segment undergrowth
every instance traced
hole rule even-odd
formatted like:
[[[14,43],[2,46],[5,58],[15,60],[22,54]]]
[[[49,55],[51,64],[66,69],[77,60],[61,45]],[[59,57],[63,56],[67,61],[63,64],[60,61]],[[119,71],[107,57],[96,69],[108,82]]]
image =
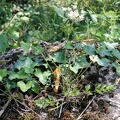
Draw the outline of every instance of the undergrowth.
[[[20,89],[23,93],[32,94],[38,95],[42,89],[47,90],[51,89],[55,93],[61,93],[63,97],[81,97],[90,96],[96,94],[102,94],[110,92],[116,88],[116,84],[117,80],[113,85],[109,85],[102,83],[97,83],[91,84],[88,79],[85,85],[81,84],[81,80],[86,81],[84,77],[85,72],[93,65],[101,67],[111,65],[115,68],[117,74],[120,75],[120,40],[119,7],[120,2],[116,0],[113,2],[112,0],[108,1],[100,0],[86,2],[85,0],[81,1],[74,1],[62,3],[59,1],[48,2],[44,1],[40,2],[31,2],[27,4],[22,5],[18,5],[11,3],[7,3],[3,0],[0,5],[0,20],[1,29],[0,36],[0,52],[1,54],[11,49],[21,47],[27,54],[32,48],[32,53],[27,56],[19,55],[18,59],[11,70],[7,70],[5,67],[0,70],[0,81],[5,90],[6,94],[15,89]],[[52,54],[45,55],[46,51],[41,47],[39,45],[40,40],[50,42],[48,43],[53,43],[56,41],[65,41],[65,45],[60,50]],[[54,95],[51,94],[46,97],[40,99],[36,99],[36,104],[41,108],[45,108],[49,106],[57,106],[55,100]],[[6,60],[0,60],[0,64],[4,64],[6,67]],[[42,56],[42,62],[41,60],[39,56]]]

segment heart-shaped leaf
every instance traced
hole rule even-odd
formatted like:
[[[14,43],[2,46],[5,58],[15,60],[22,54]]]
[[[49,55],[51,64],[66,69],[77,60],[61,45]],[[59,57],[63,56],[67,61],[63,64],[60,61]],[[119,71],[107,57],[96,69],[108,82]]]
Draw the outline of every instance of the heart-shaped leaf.
[[[17,81],[17,86],[21,88],[19,89],[23,92],[27,92],[29,88],[30,89],[34,83],[33,81],[29,81],[25,84],[23,81],[19,81],[18,83]]]

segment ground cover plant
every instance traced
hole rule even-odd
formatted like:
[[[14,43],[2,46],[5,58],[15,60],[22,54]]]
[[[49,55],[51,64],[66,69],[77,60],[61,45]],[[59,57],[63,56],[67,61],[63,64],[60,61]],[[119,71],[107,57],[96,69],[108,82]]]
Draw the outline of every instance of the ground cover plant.
[[[94,118],[96,120],[100,118],[91,114],[84,114],[92,102],[94,103],[94,99],[99,96],[112,93],[119,85],[120,67],[120,17],[119,10],[120,2],[117,0],[95,0],[88,1],[84,0],[80,1],[60,1],[54,0],[50,1],[42,0],[35,1],[33,0],[21,2],[12,0],[9,2],[6,0],[2,0],[0,6],[0,26],[1,24],[0,33],[0,92],[1,90],[0,99],[0,108],[1,106],[0,115],[1,119],[20,119],[24,120],[41,119],[61,119],[65,120],[70,119],[72,120],[77,119],[82,119],[81,120]],[[105,73],[100,80],[100,70],[103,68],[111,68],[115,74],[112,82],[109,80],[104,79]],[[4,114],[8,113],[7,108],[11,107],[11,114],[13,110],[18,115]],[[72,117],[70,111],[73,110],[75,112]],[[89,70],[93,68],[97,70]],[[41,110],[41,113],[37,112]]]

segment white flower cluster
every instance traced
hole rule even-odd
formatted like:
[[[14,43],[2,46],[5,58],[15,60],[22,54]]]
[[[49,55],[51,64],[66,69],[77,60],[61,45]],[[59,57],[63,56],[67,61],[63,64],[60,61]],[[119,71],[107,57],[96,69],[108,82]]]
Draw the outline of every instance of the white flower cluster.
[[[73,6],[73,9],[69,7],[68,8],[62,7],[63,11],[65,11],[70,19],[73,20],[75,20],[75,22],[83,21],[84,20],[85,12],[82,8],[81,13],[80,15],[77,9],[77,6]]]

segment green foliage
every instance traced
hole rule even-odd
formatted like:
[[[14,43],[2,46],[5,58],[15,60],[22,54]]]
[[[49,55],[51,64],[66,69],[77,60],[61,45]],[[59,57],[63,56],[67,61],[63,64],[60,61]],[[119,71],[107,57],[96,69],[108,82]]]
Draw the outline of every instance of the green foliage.
[[[4,76],[5,78],[8,73],[6,69],[2,69],[4,70],[0,70],[0,82],[2,82],[2,78],[3,80]]]
[[[106,66],[111,64],[116,70],[116,74],[120,75],[120,63],[116,61],[120,59],[119,44],[120,46],[120,27],[119,20],[120,16],[119,7],[119,0],[91,0],[65,1],[63,6],[60,0],[54,4],[54,2],[50,2],[42,1],[38,3],[32,0],[27,4],[22,6],[10,3],[11,4],[6,3],[5,1],[1,2],[0,7],[0,53],[3,53],[8,50],[15,48],[22,47],[27,54],[32,48],[32,55],[28,55],[27,57],[19,56],[19,59],[15,62],[14,67],[11,71],[7,71],[6,69],[0,70],[0,82],[5,83],[5,88],[7,92],[14,88],[19,88],[23,92],[35,92],[37,95],[40,91],[40,87],[43,86],[47,88],[49,86],[53,88],[54,84],[52,80],[53,80],[53,76],[56,77],[53,72],[57,65],[59,65],[61,69],[61,73],[62,83],[60,80],[60,86],[62,90],[63,95],[67,97],[74,96],[79,96],[81,93],[77,86],[78,82],[81,77],[92,64],[100,66]],[[39,40],[48,41],[52,43],[56,41],[67,40],[63,50],[57,52],[53,54],[51,54],[46,58],[43,53],[44,53],[44,49],[39,47]],[[87,95],[93,95],[93,93],[103,94],[104,93],[110,92],[115,89],[115,85],[109,85],[99,83],[94,85],[96,90],[91,91],[91,85],[89,84],[85,86],[84,90]],[[48,98],[43,98],[36,100],[36,104],[41,108],[45,108],[50,105],[53,106],[55,105],[53,97],[48,95]],[[39,56],[43,57],[44,61],[40,60]],[[92,45],[91,43],[91,39],[93,39]],[[16,19],[13,19],[15,16],[16,15]]]
[[[55,104],[54,100],[52,96],[48,95],[48,98],[43,98],[36,100],[37,107],[38,106],[41,108],[45,108],[49,106],[54,106]]]
[[[112,91],[116,89],[116,87],[113,83],[113,85],[101,84],[97,83],[96,85],[95,83],[95,92],[99,94],[107,93]]]

